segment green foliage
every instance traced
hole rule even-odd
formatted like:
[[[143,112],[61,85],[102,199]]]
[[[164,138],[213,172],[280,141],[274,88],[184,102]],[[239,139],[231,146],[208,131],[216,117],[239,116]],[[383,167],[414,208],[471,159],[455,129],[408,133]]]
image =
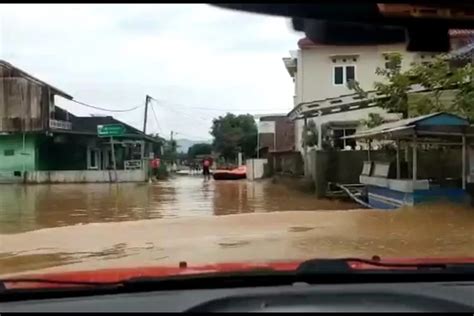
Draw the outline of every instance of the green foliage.
[[[429,62],[412,64],[408,70],[402,71],[402,56],[397,53],[388,54],[387,68],[376,68],[376,74],[382,77],[382,80],[374,83],[374,88],[378,95],[386,95],[386,99],[370,100],[366,102],[374,102],[379,106],[393,113],[401,113],[404,118],[437,112],[444,111],[464,116],[468,118],[474,118],[473,102],[474,98],[474,69],[470,64],[463,67],[452,67],[448,59],[442,55]],[[366,92],[361,88],[357,82],[350,82],[347,87],[364,97],[368,96]],[[430,91],[427,92],[410,92],[410,86],[417,85]]]
[[[243,115],[235,115],[231,113],[228,113],[224,116],[220,116],[214,119],[213,122],[210,133],[214,138],[212,145],[215,151],[219,152],[224,158],[232,160],[236,159],[238,152],[242,151],[245,157],[251,157],[256,153],[257,139],[257,127],[253,116],[249,114]]]
[[[149,136],[154,138],[160,141],[159,143],[153,143],[152,146],[152,152],[156,155],[160,155],[161,151],[161,147],[163,146],[164,139],[161,138],[157,133],[155,134],[151,133],[153,134],[149,134]]]
[[[155,175],[157,179],[164,179],[168,177],[169,175],[168,171],[167,170],[167,163],[163,161],[160,164],[159,168],[156,170],[156,174]]]
[[[403,118],[408,118],[408,91],[413,83],[409,75],[401,70],[402,64],[402,56],[398,53],[392,53],[388,55],[387,67],[385,68],[377,67],[376,72],[377,75],[383,77],[383,81],[377,82],[374,83],[374,87],[377,92],[388,97],[387,99],[375,101],[377,104],[392,113],[401,113]]]
[[[304,148],[305,144],[310,147],[318,144],[318,131],[315,122],[311,120],[307,121],[307,125],[303,127],[301,138],[302,140],[302,145]]]
[[[368,116],[369,116],[368,120],[363,120],[363,124],[367,126],[369,128],[373,128],[380,125],[384,123],[384,119],[383,118],[380,114],[376,113],[369,113]]]
[[[172,163],[176,161],[177,157],[177,144],[175,140],[171,140],[173,141],[165,141],[162,158],[162,160]]]
[[[319,131],[314,121],[308,119],[307,125],[303,128],[301,137],[302,141],[302,147],[306,146],[310,147],[318,145],[318,135]],[[322,138],[322,147],[326,149],[331,147],[331,138],[328,134],[327,126],[324,123],[321,128]]]
[[[199,143],[192,145],[188,150],[188,155],[187,153],[188,158],[194,158],[198,155],[211,154],[212,152],[212,145],[207,143]]]

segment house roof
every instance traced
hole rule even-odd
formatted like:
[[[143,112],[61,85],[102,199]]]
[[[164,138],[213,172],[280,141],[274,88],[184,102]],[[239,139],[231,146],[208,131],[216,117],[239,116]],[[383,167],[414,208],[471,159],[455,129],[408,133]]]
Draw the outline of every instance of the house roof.
[[[163,142],[163,138],[158,139],[145,134],[141,131],[132,126],[110,116],[98,116],[86,117],[76,116],[69,112],[61,108],[56,106],[55,109],[57,111],[63,116],[67,114],[71,123],[71,130],[53,130],[56,132],[71,133],[76,134],[97,135],[97,125],[114,124],[121,124],[125,126],[126,131],[123,137],[136,138],[142,138],[147,140],[151,142]]]
[[[23,77],[28,80],[32,81],[40,85],[49,87],[52,91],[55,94],[63,97],[67,99],[72,100],[73,98],[72,96],[57,88],[35,77],[23,70],[11,64],[4,60],[0,60],[0,66],[2,66],[8,69],[10,69],[14,70],[19,73],[21,77]]]
[[[409,130],[425,127],[447,127],[445,126],[464,127],[469,126],[469,122],[468,120],[457,115],[445,112],[438,112],[434,113],[411,118],[404,119],[393,122],[385,123],[379,126],[369,129],[360,131],[355,134],[341,138],[347,139],[352,138],[375,138],[380,135],[392,133],[403,132]]]
[[[474,37],[474,30],[468,29],[453,29],[449,30],[449,36],[452,38],[461,38]],[[297,43],[299,48],[302,49],[307,48],[311,48],[320,45],[325,45],[323,44],[314,42],[308,38],[306,37],[305,37],[300,39]]]

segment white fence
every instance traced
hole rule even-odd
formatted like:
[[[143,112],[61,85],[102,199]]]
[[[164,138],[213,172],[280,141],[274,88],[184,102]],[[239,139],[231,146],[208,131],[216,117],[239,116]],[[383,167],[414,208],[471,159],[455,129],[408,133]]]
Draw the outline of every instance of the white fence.
[[[267,159],[248,159],[246,162],[246,176],[248,180],[252,180],[259,179],[263,178],[264,174],[264,167],[267,162]]]
[[[20,176],[14,176],[13,172],[0,172],[0,183],[23,183],[23,182],[36,184],[43,183],[101,183],[124,182],[143,182],[147,181],[147,170],[117,170],[116,172],[112,170],[74,170],[72,171],[30,171],[26,172],[26,177]]]

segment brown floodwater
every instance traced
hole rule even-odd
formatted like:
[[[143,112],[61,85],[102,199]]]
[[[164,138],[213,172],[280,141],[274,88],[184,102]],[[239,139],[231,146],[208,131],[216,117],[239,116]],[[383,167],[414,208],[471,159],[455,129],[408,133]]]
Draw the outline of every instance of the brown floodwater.
[[[313,195],[291,190],[282,185],[273,184],[269,181],[254,182],[248,181],[221,181],[205,180],[198,176],[178,176],[170,180],[151,184],[146,183],[106,184],[64,184],[42,185],[0,185],[0,234],[9,234],[47,228],[83,224],[165,218],[179,218],[193,216],[208,216],[244,213],[283,211],[294,210],[331,210],[357,208],[356,204],[325,200],[319,200]]]
[[[337,201],[315,199],[313,195],[296,191],[268,181],[255,182],[245,181],[206,181],[199,177],[184,176],[153,184],[87,184],[16,186],[2,186],[0,192],[0,274],[11,275],[20,273],[84,270],[117,267],[162,265],[174,265],[183,260],[191,264],[237,261],[258,262],[273,260],[301,260],[317,257],[343,257],[347,256],[368,257],[375,255],[386,257],[427,257],[474,256],[474,209],[444,204],[430,205],[390,211],[358,209],[358,205]]]

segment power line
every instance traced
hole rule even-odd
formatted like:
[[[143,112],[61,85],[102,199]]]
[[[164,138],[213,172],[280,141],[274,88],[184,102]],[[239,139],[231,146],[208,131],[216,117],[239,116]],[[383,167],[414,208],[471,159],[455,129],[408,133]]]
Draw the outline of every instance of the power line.
[[[285,113],[289,111],[288,109],[281,110],[269,109],[271,108],[266,109],[260,108],[262,109],[253,109],[255,108],[250,109],[234,108],[236,109],[222,108],[202,107],[196,107],[184,105],[182,104],[172,103],[173,106],[176,106],[184,108],[201,110],[218,111],[222,112],[233,111],[248,111],[252,112],[257,111],[264,111],[281,112],[285,112]],[[162,102],[166,103],[166,101],[164,100],[159,100],[152,98],[152,99],[158,103],[158,102]]]
[[[129,112],[134,110],[143,106],[144,105],[140,105],[129,109],[108,109],[84,103],[84,102],[79,101],[72,99],[74,100],[69,100],[71,101],[84,106],[91,108],[97,109],[102,111],[113,112]]]
[[[160,133],[164,133],[163,132],[158,121],[157,115],[154,109],[153,103],[152,105],[151,103],[151,107],[154,118],[157,125],[157,127]]]
[[[166,107],[161,104],[157,102],[156,103],[156,104],[162,107],[167,110],[170,110],[178,114],[183,115],[194,120],[195,119],[199,119],[206,122],[207,124],[210,120],[210,119],[202,117],[198,115],[192,115],[182,112],[181,112],[173,107]],[[156,99],[155,101],[157,101]]]
[[[197,140],[201,140],[205,141],[204,140],[208,141],[212,139],[209,138],[199,137],[188,135],[190,134],[186,134],[179,131],[175,131],[174,130],[175,134],[182,135],[187,137],[196,139]]]

